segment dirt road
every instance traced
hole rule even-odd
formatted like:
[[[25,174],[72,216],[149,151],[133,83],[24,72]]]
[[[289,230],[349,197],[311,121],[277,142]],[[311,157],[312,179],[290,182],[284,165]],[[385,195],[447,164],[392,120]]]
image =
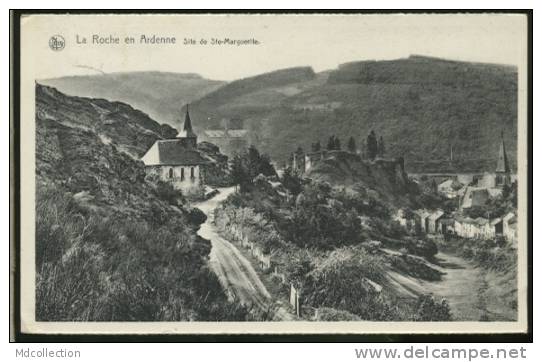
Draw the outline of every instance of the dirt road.
[[[210,254],[210,265],[212,269],[218,277],[223,287],[228,292],[230,300],[239,300],[243,305],[250,306],[255,306],[263,310],[267,310],[273,303],[271,296],[257,274],[251,264],[232,243],[223,238],[218,234],[210,216],[215,208],[232,193],[234,192],[234,187],[229,188],[221,188],[219,194],[209,200],[193,205],[203,211],[208,217],[206,222],[202,224],[198,233],[202,237],[211,241],[212,247]],[[288,313],[281,308],[274,312],[276,318],[283,319],[291,319]]]
[[[430,293],[440,297],[446,298],[450,306],[454,319],[464,321],[495,320],[515,320],[515,311],[506,302],[503,298],[505,291],[498,289],[503,280],[493,273],[487,271],[460,257],[447,252],[439,252],[436,257],[437,264],[427,263],[432,267],[444,273],[441,281],[432,282],[406,276],[393,272],[389,273],[390,279],[396,288],[405,295],[414,297],[421,294]]]

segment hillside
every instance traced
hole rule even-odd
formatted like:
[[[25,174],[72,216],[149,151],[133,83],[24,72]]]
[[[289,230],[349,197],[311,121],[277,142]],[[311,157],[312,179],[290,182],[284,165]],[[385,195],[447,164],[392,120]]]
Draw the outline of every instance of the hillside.
[[[516,146],[517,71],[514,67],[454,61],[417,56],[389,61],[367,61],[344,64],[337,69],[315,74],[310,68],[293,68],[244,79],[226,85],[192,103],[191,108],[197,128],[215,127],[220,119],[238,117],[245,121],[245,127],[252,131],[256,145],[263,151],[270,154],[276,161],[285,162],[290,154],[298,145],[307,150],[318,139],[324,144],[333,133],[342,139],[343,146],[349,136],[354,136],[359,146],[371,129],[385,138],[389,157],[404,156],[407,171],[479,171],[495,169],[500,131],[504,131],[506,144],[510,159],[514,167]],[[452,146],[454,151],[454,164],[447,162]]]
[[[145,145],[173,131],[169,126],[161,126],[142,113],[125,104],[96,99],[69,97],[51,88],[36,84],[36,320],[52,321],[99,320],[103,321],[202,320],[244,319],[244,311],[228,303],[215,275],[209,269],[207,263],[211,247],[210,242],[198,236],[196,232],[206,216],[185,203],[182,196],[166,185],[145,179],[144,164],[132,155],[144,153]]]
[[[225,82],[206,79],[196,74],[189,74],[158,72],[127,72],[125,73],[114,73],[98,75],[72,76],[40,80],[41,84],[54,87],[66,94],[76,96],[99,98],[127,103],[147,113],[152,119],[178,127],[177,121],[180,116],[180,109],[183,105],[201,97],[221,86]]]

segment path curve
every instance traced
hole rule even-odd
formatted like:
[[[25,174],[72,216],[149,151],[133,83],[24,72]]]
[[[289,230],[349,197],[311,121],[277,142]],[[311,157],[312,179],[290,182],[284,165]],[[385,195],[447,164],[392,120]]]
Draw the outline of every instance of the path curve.
[[[235,191],[234,187],[227,188],[219,188],[219,193],[211,199],[193,205],[203,211],[207,216],[206,222],[201,225],[198,234],[202,237],[211,241],[212,247],[210,254],[210,265],[212,270],[218,277],[222,285],[227,292],[230,300],[239,300],[241,304],[248,306],[255,306],[263,310],[268,309],[273,303],[272,298],[250,262],[242,254],[235,245],[230,242],[219,235],[212,221],[212,213],[217,206],[231,194]],[[275,312],[275,317],[282,319],[291,319],[289,314],[282,308]]]

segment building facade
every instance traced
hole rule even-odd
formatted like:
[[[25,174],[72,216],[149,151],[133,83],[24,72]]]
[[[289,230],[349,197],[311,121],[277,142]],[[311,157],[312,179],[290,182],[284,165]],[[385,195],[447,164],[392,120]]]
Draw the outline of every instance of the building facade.
[[[142,158],[147,174],[156,176],[161,180],[169,183],[176,189],[186,192],[205,184],[205,165],[209,164],[210,160],[197,150],[197,136],[193,130],[190,115],[187,107],[184,124],[180,133],[173,139],[157,140]]]
[[[238,120],[223,121],[223,129],[210,129],[203,131],[202,139],[218,146],[221,152],[231,157],[245,150],[249,145],[249,132],[247,129],[239,128],[232,128],[228,126],[232,124],[242,127],[242,121]]]

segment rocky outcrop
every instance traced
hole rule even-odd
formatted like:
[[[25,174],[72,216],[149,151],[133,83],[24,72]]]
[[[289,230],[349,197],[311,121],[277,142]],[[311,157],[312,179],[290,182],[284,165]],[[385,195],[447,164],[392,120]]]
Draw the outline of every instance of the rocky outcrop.
[[[198,145],[198,150],[206,157],[212,161],[210,164],[206,165],[205,172],[205,183],[211,186],[218,187],[224,187],[232,184],[229,174],[228,161],[228,157],[221,153],[219,147],[209,142],[200,142]]]
[[[315,164],[307,173],[307,177],[315,180],[328,182],[333,185],[346,186],[361,185],[369,190],[375,190],[383,199],[393,201],[406,199],[408,194],[415,191],[415,187],[409,179],[404,168],[404,161],[402,158],[394,159],[377,159],[373,161],[366,160],[362,160],[359,155],[343,151],[333,151],[328,153],[325,159]]]

